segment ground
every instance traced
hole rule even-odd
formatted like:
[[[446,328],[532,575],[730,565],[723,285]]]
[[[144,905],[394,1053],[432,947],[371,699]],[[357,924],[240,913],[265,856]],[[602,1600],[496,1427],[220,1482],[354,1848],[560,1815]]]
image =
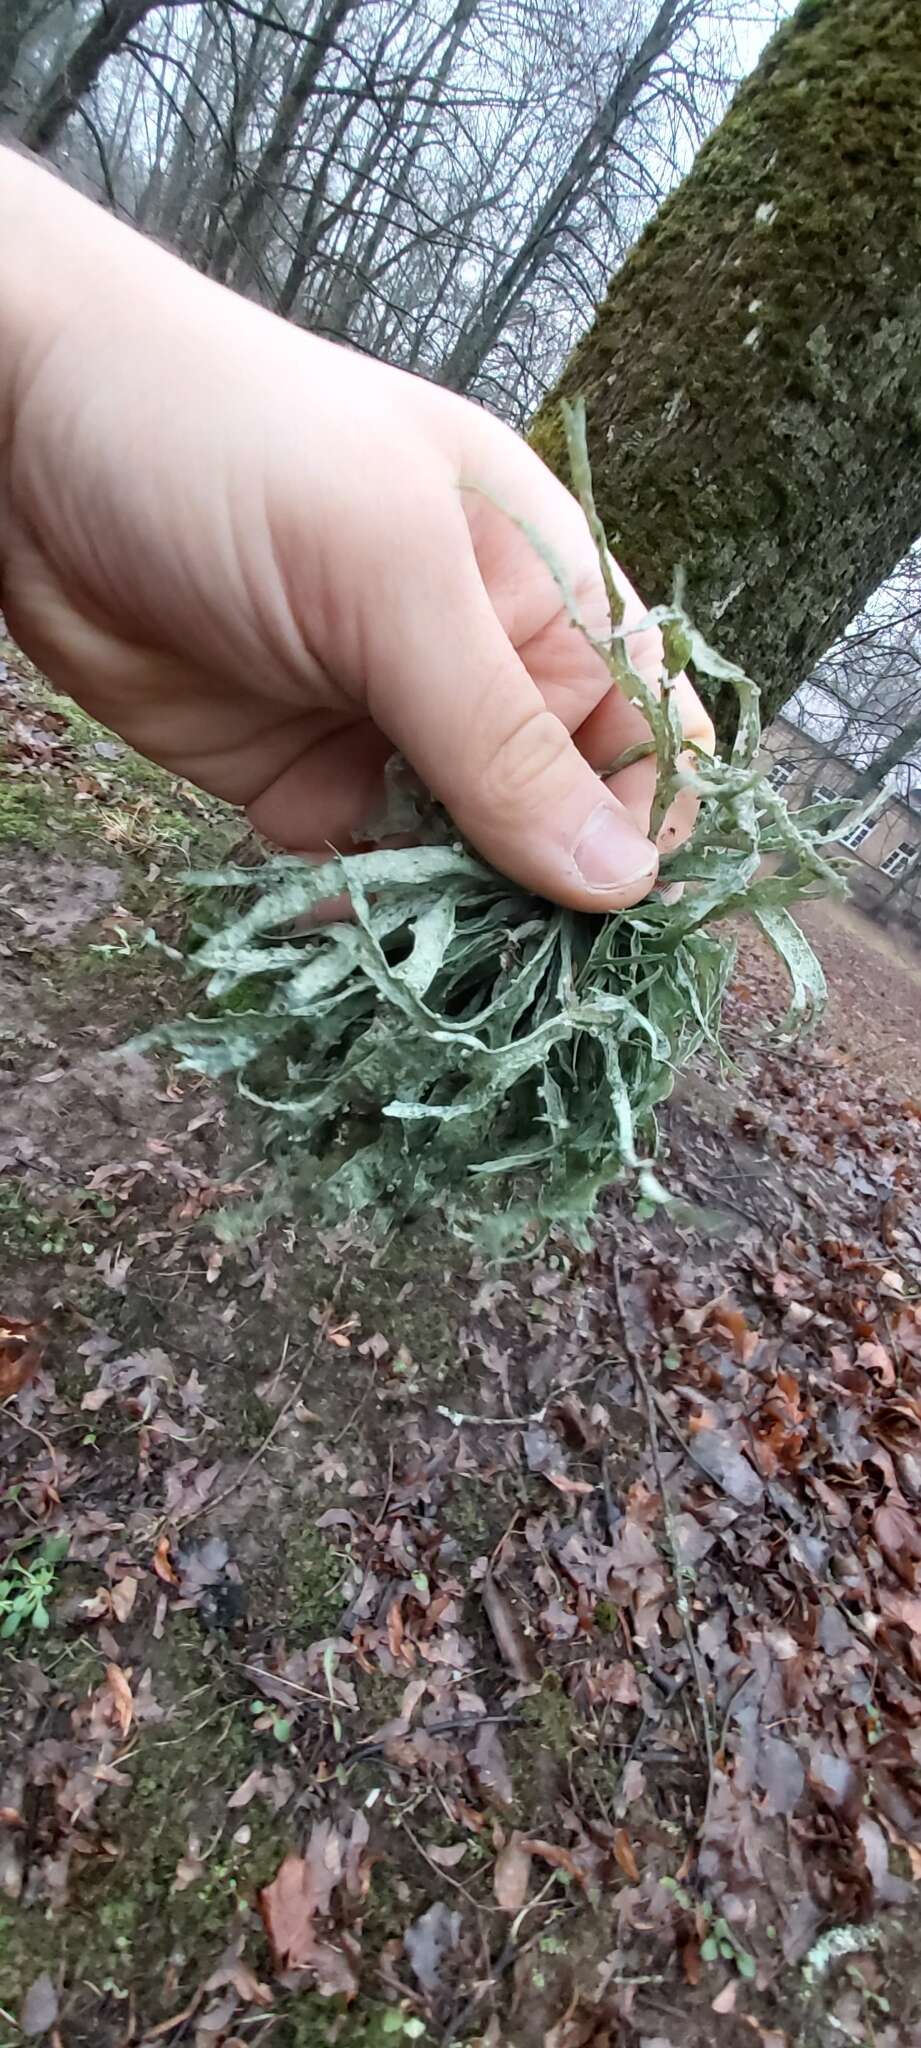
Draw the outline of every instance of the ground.
[[[238,1101],[128,1041],[190,999],[172,948],[188,926],[181,873],[242,843],[240,819],[171,785],[49,694],[10,651],[4,691],[6,778],[0,802],[0,934],[5,964],[0,1097],[0,1706],[0,2045],[44,2038],[65,2048],[431,2043],[829,2048],[842,2041],[892,2048],[921,2041],[916,1888],[921,1870],[921,1602],[916,1591],[921,1457],[918,967],[851,912],[808,911],[832,983],[828,1025],[817,1047],[780,1045],[781,976],[746,935],[726,1022],[727,1074],[703,1065],[681,1080],[668,1119],[669,1175],[684,1204],[657,1221],[610,1197],[588,1255],[557,1239],[533,1262],[487,1269],[432,1224],[375,1249],[356,1228],[319,1234],[294,1220],[235,1237],[226,1220],[263,1182],[257,1135]]]

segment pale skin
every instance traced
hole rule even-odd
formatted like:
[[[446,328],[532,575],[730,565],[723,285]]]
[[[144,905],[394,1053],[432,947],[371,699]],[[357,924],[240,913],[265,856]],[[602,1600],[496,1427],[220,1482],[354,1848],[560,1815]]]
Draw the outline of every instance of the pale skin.
[[[659,855],[647,837],[655,771],[648,759],[603,782],[598,773],[648,732],[566,614],[553,579],[514,521],[537,528],[564,565],[588,627],[601,635],[609,621],[594,548],[576,503],[513,432],[468,401],[306,334],[195,273],[24,158],[0,149],[0,600],[11,634],[44,672],[140,752],[239,806],[271,841],[297,852],[352,851],[366,821],[381,809],[385,760],[398,748],[482,855],[524,884],[569,906],[603,912],[639,902],[654,885]],[[679,679],[679,703],[688,740],[712,749],[712,726],[688,680]],[[664,822],[658,848],[672,849],[691,829],[694,802],[685,793]],[[652,683],[659,673],[659,635],[648,629],[631,637],[631,658]],[[645,611],[624,577],[628,625]]]

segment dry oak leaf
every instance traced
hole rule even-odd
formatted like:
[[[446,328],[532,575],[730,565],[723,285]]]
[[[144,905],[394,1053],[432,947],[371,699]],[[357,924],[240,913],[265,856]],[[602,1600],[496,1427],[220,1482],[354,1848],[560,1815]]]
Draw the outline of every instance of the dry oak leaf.
[[[106,1670],[106,1684],[111,1699],[116,1721],[122,1735],[127,1735],[134,1719],[135,1703],[128,1677],[122,1668],[114,1663],[110,1663]]]
[[[0,1320],[0,1403],[10,1399],[29,1383],[40,1368],[44,1351],[47,1327],[44,1323],[23,1321],[3,1316]]]
[[[514,1834],[497,1858],[494,1870],[494,1892],[499,1907],[510,1915],[519,1912],[526,1900],[529,1886],[532,1858],[520,1835]]]
[[[310,1973],[321,1996],[343,1995],[349,2001],[358,1994],[358,1982],[344,1952],[317,1938],[315,1919],[328,1911],[332,1892],[343,1872],[342,1841],[330,1822],[321,1822],[314,1828],[305,1858],[292,1854],[285,1858],[273,1882],[258,1894],[258,1905],[277,1970]]]

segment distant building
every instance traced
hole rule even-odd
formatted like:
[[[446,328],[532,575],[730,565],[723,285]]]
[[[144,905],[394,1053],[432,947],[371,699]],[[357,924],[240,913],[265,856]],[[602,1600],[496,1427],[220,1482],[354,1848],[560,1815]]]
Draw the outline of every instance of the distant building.
[[[869,766],[882,745],[879,729],[822,688],[805,684],[764,735],[762,762],[775,788],[782,789],[794,809],[809,801],[850,795],[860,774]],[[841,831],[839,844],[856,858],[850,885],[856,901],[884,923],[900,923],[921,935],[921,755],[910,755],[889,774],[884,801],[872,819]]]

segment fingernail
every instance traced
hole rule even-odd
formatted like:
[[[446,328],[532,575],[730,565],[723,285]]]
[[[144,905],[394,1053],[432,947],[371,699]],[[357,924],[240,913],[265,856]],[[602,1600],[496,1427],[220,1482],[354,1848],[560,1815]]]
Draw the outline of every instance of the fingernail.
[[[643,839],[631,821],[608,805],[599,804],[591,815],[574,850],[575,864],[588,887],[609,892],[619,888],[630,888],[643,881],[653,881],[657,868],[656,854],[649,842]]]

